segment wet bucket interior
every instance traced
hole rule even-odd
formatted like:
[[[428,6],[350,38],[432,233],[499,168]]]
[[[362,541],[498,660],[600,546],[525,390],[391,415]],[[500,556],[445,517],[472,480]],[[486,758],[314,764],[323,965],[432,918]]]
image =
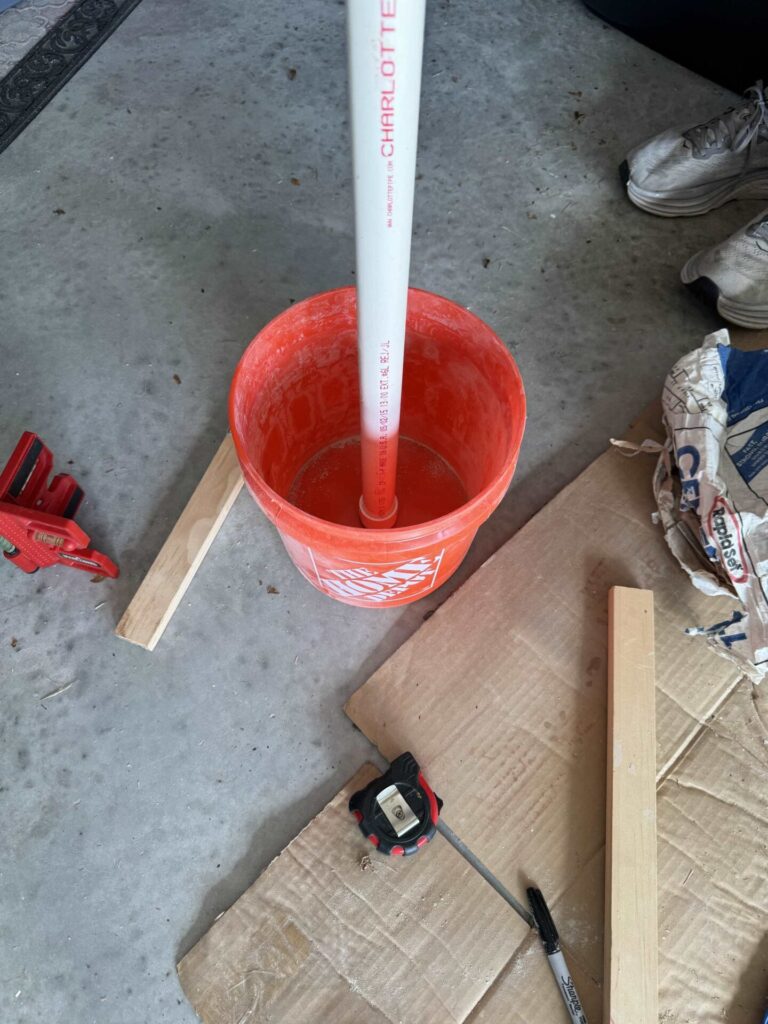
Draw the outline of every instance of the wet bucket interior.
[[[327,522],[363,529],[357,514],[361,490],[358,375],[354,289],[345,289],[312,299],[288,311],[263,330],[243,357],[233,415],[252,470],[278,495],[297,508]],[[425,523],[457,510],[503,473],[520,438],[510,411],[509,360],[491,330],[454,304],[425,292],[411,291],[407,326],[397,489],[400,506],[397,528]]]

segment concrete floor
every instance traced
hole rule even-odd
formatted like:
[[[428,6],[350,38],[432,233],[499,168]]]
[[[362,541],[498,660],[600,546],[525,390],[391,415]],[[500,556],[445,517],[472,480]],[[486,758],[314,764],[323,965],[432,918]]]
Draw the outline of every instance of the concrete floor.
[[[508,341],[526,380],[531,415],[517,475],[502,507],[481,532],[460,574],[433,598],[393,611],[358,611],[320,596],[295,573],[272,527],[243,492],[154,655],[115,639],[112,629],[226,431],[225,400],[232,371],[246,342],[289,301],[354,280],[342,5],[146,0],[0,160],[3,236],[0,433],[3,459],[24,429],[37,430],[88,491],[80,522],[123,567],[119,581],[95,584],[79,572],[51,569],[32,577],[0,565],[0,661],[2,689],[0,777],[0,1019],[9,1024],[70,1020],[82,1024],[187,1024],[195,1019],[177,984],[174,963],[373,751],[344,717],[341,703],[461,581],[600,451],[655,394],[669,365],[717,322],[681,288],[676,274],[689,254],[733,230],[756,210],[745,203],[688,223],[654,219],[630,207],[619,186],[615,167],[630,144],[674,122],[694,122],[727,106],[730,96],[602,25],[573,0],[429,4],[412,281],[470,306]]]

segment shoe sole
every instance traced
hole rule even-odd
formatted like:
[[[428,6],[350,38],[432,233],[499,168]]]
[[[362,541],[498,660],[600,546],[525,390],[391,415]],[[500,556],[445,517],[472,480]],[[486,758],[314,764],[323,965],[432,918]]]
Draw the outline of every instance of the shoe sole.
[[[672,196],[647,191],[640,188],[632,182],[628,164],[625,160],[619,167],[620,177],[627,190],[628,197],[637,207],[659,216],[670,217],[695,216],[702,215],[736,198],[768,199],[768,170],[764,169],[738,178],[730,179],[715,186],[709,185],[689,190],[687,195],[679,194]]]
[[[707,304],[715,308],[722,318],[734,324],[749,329],[768,329],[768,306],[741,303],[723,296],[718,285],[709,277],[699,274],[696,268],[698,253],[686,263],[681,272],[681,280],[691,292]]]

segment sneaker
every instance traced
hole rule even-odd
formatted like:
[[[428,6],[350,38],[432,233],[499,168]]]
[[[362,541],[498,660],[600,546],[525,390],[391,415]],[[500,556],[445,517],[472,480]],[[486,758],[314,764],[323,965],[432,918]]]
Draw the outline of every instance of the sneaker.
[[[735,198],[768,198],[768,111],[762,81],[748,89],[743,103],[706,122],[684,130],[672,129],[664,132],[631,151],[620,167],[620,173],[630,199],[637,206],[654,214],[671,217],[703,214]]]
[[[698,253],[688,260],[681,272],[681,280],[694,292],[716,307],[722,317],[739,326],[757,329],[768,327],[768,210],[764,210],[759,217],[721,243]]]

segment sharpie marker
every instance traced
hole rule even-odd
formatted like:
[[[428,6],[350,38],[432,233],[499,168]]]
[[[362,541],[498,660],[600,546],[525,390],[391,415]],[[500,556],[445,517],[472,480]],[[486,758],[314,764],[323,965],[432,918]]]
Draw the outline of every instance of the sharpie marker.
[[[572,978],[562,953],[558,933],[541,891],[530,886],[527,890],[527,896],[548,960],[573,1024],[587,1024],[587,1020]]]

